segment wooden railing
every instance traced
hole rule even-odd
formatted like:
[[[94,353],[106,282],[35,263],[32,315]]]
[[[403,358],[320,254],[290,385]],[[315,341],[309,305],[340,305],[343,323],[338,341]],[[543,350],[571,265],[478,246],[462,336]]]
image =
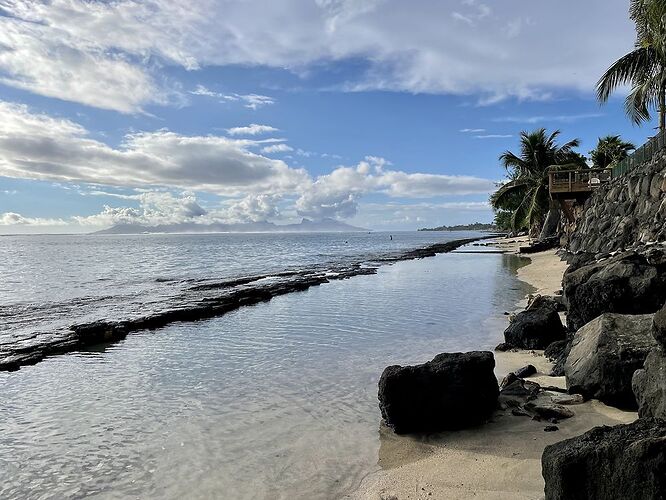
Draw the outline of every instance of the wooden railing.
[[[549,173],[549,190],[551,195],[561,193],[581,193],[590,192],[612,179],[613,175],[613,170],[609,168],[607,169],[587,169],[560,171],[553,171]]]

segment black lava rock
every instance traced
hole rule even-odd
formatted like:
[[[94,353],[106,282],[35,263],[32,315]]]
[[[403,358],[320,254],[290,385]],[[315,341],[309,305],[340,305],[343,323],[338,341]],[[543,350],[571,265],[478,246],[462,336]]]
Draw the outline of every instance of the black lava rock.
[[[629,251],[600,262],[585,265],[574,271],[565,273],[563,281],[564,296],[568,311],[567,321],[570,330],[577,330],[601,314],[611,312],[625,314],[638,314],[653,313],[660,309],[666,300],[666,264],[633,251]]]
[[[519,348],[526,349],[544,349],[554,342],[566,338],[566,332],[564,327],[556,310],[550,306],[546,305],[547,306],[528,309],[517,314],[504,333],[506,343]]]
[[[513,373],[517,376],[517,377],[522,378],[528,377],[537,373],[537,368],[530,364],[521,368],[520,368]]]
[[[542,472],[545,482],[545,500],[579,500],[602,499],[643,500],[663,500],[666,496],[666,421],[649,418],[639,420],[627,425],[597,427],[580,436],[547,446],[542,454]]]
[[[497,380],[494,374],[495,361],[492,352],[477,352],[463,353],[446,353],[437,355],[432,361],[417,366],[390,366],[385,369],[380,379],[378,396],[382,416],[387,424],[398,433],[433,432],[459,429],[484,423],[497,407],[499,390]]]

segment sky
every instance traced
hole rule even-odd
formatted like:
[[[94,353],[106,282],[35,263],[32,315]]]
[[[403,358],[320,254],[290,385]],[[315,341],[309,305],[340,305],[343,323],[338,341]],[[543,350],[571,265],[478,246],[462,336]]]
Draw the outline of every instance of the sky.
[[[89,232],[121,223],[157,224],[270,221],[280,224],[331,217],[374,230],[401,230],[493,220],[487,199],[505,174],[497,158],[504,150],[518,151],[518,133],[542,127],[562,130],[562,140],[580,138],[584,155],[594,147],[599,136],[618,134],[640,146],[653,132],[654,123],[636,127],[625,118],[621,93],[601,107],[594,98],[595,82],[612,62],[632,49],[635,38],[626,0],[501,0],[189,0],[105,1],[83,0],[20,1],[0,0],[0,234],[35,232]]]

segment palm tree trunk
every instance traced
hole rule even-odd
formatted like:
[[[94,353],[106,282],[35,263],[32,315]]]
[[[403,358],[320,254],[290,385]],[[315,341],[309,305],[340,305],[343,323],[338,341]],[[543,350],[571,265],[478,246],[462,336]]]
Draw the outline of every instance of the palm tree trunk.
[[[539,240],[543,240],[557,234],[557,229],[561,218],[561,214],[559,208],[552,203],[543,225],[539,236]]]
[[[663,132],[666,128],[666,87],[662,79],[661,87],[659,90],[659,132]]]

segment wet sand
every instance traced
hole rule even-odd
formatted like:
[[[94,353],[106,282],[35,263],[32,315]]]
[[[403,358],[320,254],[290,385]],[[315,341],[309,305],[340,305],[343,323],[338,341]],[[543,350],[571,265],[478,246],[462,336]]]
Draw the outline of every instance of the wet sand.
[[[631,422],[637,418],[637,414],[616,409],[595,400],[571,406],[576,416],[558,423],[559,432],[544,432],[546,423],[512,415],[506,411],[497,411],[490,423],[478,428],[429,436],[398,436],[382,425],[380,432],[381,442],[378,461],[381,470],[366,477],[356,491],[344,498],[382,500],[425,499],[542,499],[544,485],[541,473],[541,455],[545,446],[580,434],[598,425],[613,425]],[[529,255],[530,263],[518,270],[518,278],[530,284],[541,294],[552,294],[561,288],[561,281],[566,265],[556,254],[554,250]],[[552,364],[539,351],[523,351],[519,352],[495,353],[497,375],[499,380],[508,373],[527,364],[533,364],[539,372],[529,379],[544,385],[565,387],[564,377],[548,377]],[[525,237],[511,243],[501,239],[495,244],[510,253],[526,243]],[[557,397],[557,393],[547,393],[539,397],[546,400]]]

